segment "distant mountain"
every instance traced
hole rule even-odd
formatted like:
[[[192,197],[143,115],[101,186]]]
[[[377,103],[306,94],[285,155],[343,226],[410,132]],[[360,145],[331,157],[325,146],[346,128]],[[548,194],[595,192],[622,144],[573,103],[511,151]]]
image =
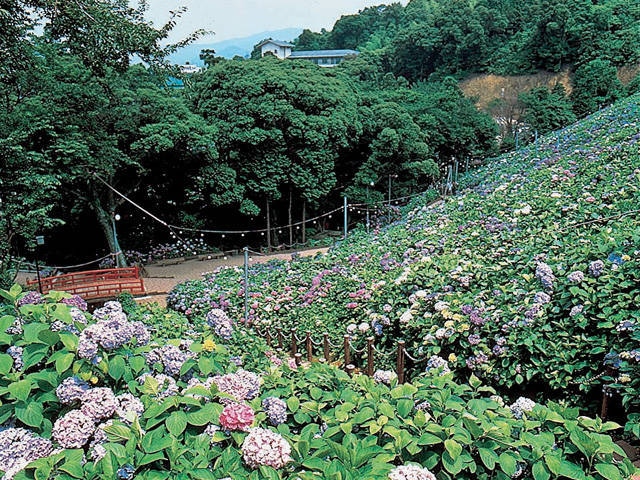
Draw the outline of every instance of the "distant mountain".
[[[299,36],[302,32],[302,28],[289,28],[279,30],[262,32],[246,37],[231,39],[213,43],[200,43],[188,45],[169,57],[170,62],[177,64],[184,64],[188,63],[198,65],[204,65],[199,57],[200,51],[204,49],[212,49],[216,52],[216,56],[227,58],[232,58],[237,55],[243,57],[248,57],[255,45],[264,39],[269,38],[284,41],[291,41]]]

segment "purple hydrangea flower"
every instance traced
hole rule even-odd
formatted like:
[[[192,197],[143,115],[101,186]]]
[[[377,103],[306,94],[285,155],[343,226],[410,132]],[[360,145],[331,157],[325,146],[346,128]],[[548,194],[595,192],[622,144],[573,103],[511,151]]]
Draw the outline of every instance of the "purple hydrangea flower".
[[[593,277],[597,278],[602,274],[604,267],[604,262],[601,260],[596,260],[589,263],[589,272]]]
[[[23,352],[23,348],[19,346],[12,346],[14,345],[8,347],[6,353],[13,358],[13,369],[16,371],[20,371],[24,368],[24,363],[22,358]]]
[[[75,294],[71,296],[71,297],[62,299],[61,302],[70,306],[75,307],[82,311],[87,311],[87,304],[85,300],[81,297]]]
[[[448,362],[443,358],[437,355],[433,355],[428,359],[425,371],[428,373],[438,372],[440,376],[447,374],[451,372]]]
[[[85,446],[94,433],[95,428],[95,424],[93,420],[79,410],[70,410],[67,414],[55,421],[52,431],[52,438],[64,448],[81,448]]]
[[[436,476],[426,468],[418,465],[402,465],[396,467],[389,472],[388,479],[391,480],[436,480]]]
[[[540,281],[544,288],[548,291],[552,291],[554,286],[555,277],[550,267],[546,263],[542,262],[538,262],[535,273],[536,278]]]
[[[183,365],[190,356],[189,354],[180,350],[180,348],[173,345],[165,345],[162,347],[153,349],[145,355],[148,364],[151,365],[158,363],[162,365],[165,373],[172,376],[176,377],[180,375],[180,371]]]
[[[213,328],[215,334],[219,336],[225,340],[230,340],[233,334],[233,323],[224,311],[220,309],[213,309],[207,314],[206,318],[207,324]]]
[[[397,376],[395,372],[388,370],[376,370],[373,375],[372,379],[378,383],[381,383],[386,385],[390,385],[391,383]]]
[[[549,303],[551,300],[551,298],[547,293],[543,292],[537,292],[534,297],[533,303],[537,304],[542,305]]]
[[[584,279],[584,273],[581,271],[575,271],[570,273],[567,277],[568,280],[572,283],[579,283],[583,281]]]
[[[237,401],[250,400],[258,396],[260,387],[260,377],[253,373],[240,369],[235,373],[214,376],[213,380],[219,391],[231,396]],[[220,399],[223,403],[228,401],[227,398]]]
[[[274,397],[267,397],[262,402],[262,406],[266,413],[271,424],[271,425],[276,426],[287,421],[287,407],[286,403],[282,400],[278,398]]]
[[[519,397],[513,404],[509,406],[509,410],[510,409],[515,418],[521,419],[524,412],[531,412],[536,404],[534,401],[525,397]]]
[[[90,388],[88,383],[75,376],[71,376],[64,379],[56,389],[56,395],[62,404],[70,404],[81,399],[85,392],[87,392]]]
[[[53,449],[52,443],[47,439],[39,437],[34,433],[29,430],[21,428],[6,428],[0,430],[0,471],[4,472],[3,479],[10,480],[29,463],[40,458],[46,457],[52,453]]]
[[[481,337],[477,334],[471,334],[470,336],[469,334],[468,340],[471,345],[478,345],[480,342],[481,341]]]
[[[144,405],[139,399],[130,393],[124,393],[116,397],[118,404],[115,412],[123,422],[128,423],[131,421],[131,416],[134,415],[140,418],[144,412]]]
[[[81,400],[81,411],[95,422],[111,417],[115,412],[119,405],[119,404],[113,392],[110,388],[102,387],[90,389],[83,394]]]
[[[18,307],[23,306],[29,304],[35,305],[37,304],[41,304],[45,302],[44,296],[36,291],[30,291],[23,295],[17,302]]]
[[[575,305],[571,310],[569,314],[570,317],[573,317],[578,315],[582,313],[584,308],[584,306],[582,305]]]

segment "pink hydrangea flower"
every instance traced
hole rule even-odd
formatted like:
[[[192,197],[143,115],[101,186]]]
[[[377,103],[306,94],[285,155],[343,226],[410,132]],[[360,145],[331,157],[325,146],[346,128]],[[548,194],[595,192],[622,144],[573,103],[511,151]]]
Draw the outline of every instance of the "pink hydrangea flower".
[[[292,460],[291,455],[291,448],[287,441],[279,434],[270,430],[259,428],[253,428],[244,440],[241,448],[244,462],[252,469],[256,469],[263,465],[278,469],[283,467]]]
[[[233,403],[226,406],[220,414],[220,424],[223,429],[234,431],[235,430],[248,431],[256,418],[253,410],[249,405],[237,403]]]

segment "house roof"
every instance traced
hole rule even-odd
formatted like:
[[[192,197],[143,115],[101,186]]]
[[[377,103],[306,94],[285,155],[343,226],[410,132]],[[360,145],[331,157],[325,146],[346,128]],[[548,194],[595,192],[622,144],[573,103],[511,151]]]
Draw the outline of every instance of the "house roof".
[[[319,50],[297,51],[292,52],[288,58],[307,58],[330,57],[344,57],[350,55],[356,55],[360,53],[355,50],[350,50],[346,49],[344,50]]]
[[[269,39],[263,41],[257,45],[257,47],[261,47],[269,43],[273,44],[280,47],[291,47],[295,46],[287,42],[276,40]]]

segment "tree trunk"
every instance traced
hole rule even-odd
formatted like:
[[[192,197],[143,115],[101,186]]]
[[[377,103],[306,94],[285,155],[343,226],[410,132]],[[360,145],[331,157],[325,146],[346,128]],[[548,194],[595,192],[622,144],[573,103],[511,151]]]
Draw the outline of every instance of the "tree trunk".
[[[92,201],[92,207],[96,215],[99,224],[105,236],[109,250],[113,256],[115,265],[118,267],[127,267],[126,258],[122,252],[117,238],[115,214],[115,202],[111,202],[113,211],[109,212],[103,207],[95,192]]]
[[[96,210],[99,224],[105,236],[110,251],[114,258],[115,264],[118,267],[127,267],[126,259],[120,248],[115,227],[116,222],[112,215],[115,215],[105,212],[101,207],[100,210]]]
[[[270,202],[268,198],[267,197],[266,204],[266,226],[267,230],[266,234],[267,238],[267,248],[270,253],[272,249],[271,234],[271,228],[270,207]]]
[[[306,242],[306,201],[303,201],[302,208],[302,244],[304,245]]]
[[[291,249],[293,246],[293,241],[292,208],[292,189],[290,185],[289,190],[289,194],[288,215],[289,237],[289,245]]]

